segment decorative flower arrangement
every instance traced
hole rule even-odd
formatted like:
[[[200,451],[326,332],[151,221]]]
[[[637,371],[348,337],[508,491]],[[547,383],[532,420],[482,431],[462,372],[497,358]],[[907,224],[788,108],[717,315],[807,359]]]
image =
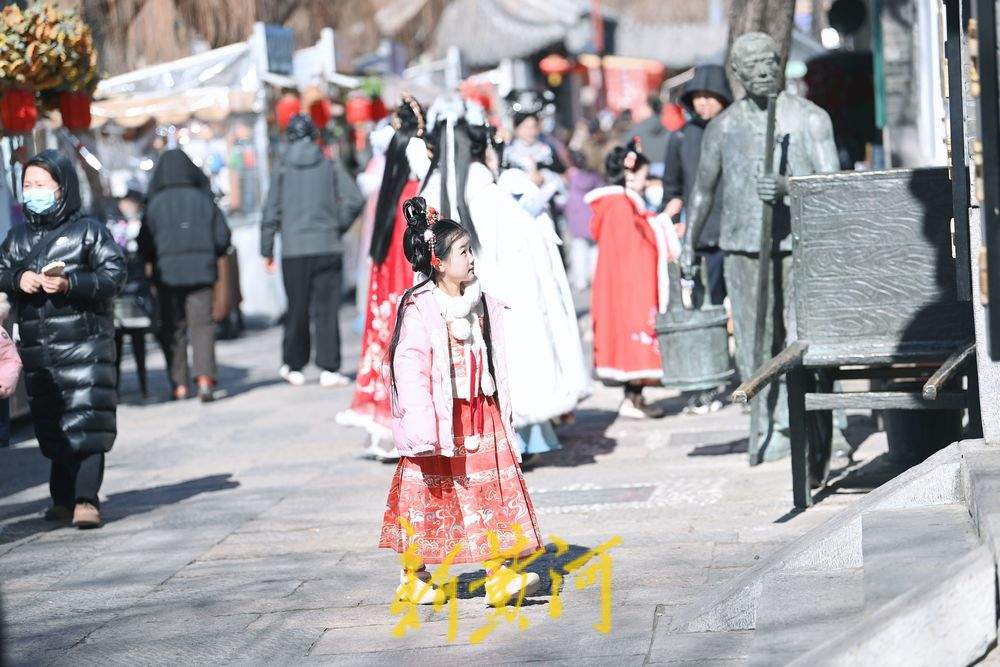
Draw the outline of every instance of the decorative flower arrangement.
[[[36,3],[23,10],[12,4],[3,8],[2,14],[3,30],[0,34],[0,85],[6,88],[26,89],[41,92],[51,90],[91,93],[98,81],[97,54],[95,50],[90,29],[75,11],[63,9],[50,3]]]

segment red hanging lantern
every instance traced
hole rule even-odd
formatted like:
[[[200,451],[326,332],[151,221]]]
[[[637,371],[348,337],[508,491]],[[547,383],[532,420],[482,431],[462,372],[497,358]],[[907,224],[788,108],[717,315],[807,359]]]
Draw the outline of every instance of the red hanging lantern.
[[[540,71],[547,76],[548,82],[550,86],[555,87],[561,84],[563,76],[573,68],[570,61],[563,56],[556,54],[550,54],[540,60],[539,65]]]
[[[77,92],[62,92],[59,96],[59,107],[62,118],[63,126],[70,131],[84,131],[89,129],[91,125],[91,98],[87,93]]]
[[[282,96],[277,102],[275,106],[275,116],[277,124],[280,130],[284,131],[292,117],[301,113],[301,102],[298,97],[289,93]]]
[[[32,132],[37,120],[37,110],[35,102],[35,96],[32,91],[20,90],[7,90],[0,98],[0,116],[5,132],[9,134],[26,134]]]
[[[318,99],[309,106],[309,113],[315,126],[320,130],[324,129],[332,118],[332,110],[329,101],[325,99]]]
[[[375,98],[372,102],[372,120],[377,122],[388,115],[388,110],[384,102],[381,98]]]
[[[358,124],[374,120],[374,105],[372,99],[365,97],[355,97],[347,100],[346,107],[346,119],[349,124]]]

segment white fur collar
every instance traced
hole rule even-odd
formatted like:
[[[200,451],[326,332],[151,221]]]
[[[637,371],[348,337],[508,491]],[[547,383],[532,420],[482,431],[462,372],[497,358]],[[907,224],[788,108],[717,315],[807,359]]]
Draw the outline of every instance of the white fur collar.
[[[584,199],[587,204],[592,204],[601,198],[616,195],[623,195],[627,196],[640,212],[646,210],[646,205],[641,196],[637,193],[622,186],[616,185],[610,185],[597,188],[589,192],[585,195]]]
[[[472,332],[472,314],[475,307],[479,304],[481,297],[481,288],[477,279],[465,286],[463,293],[458,296],[450,296],[436,286],[432,292],[441,310],[442,314],[452,334],[458,339],[463,341],[467,340]]]

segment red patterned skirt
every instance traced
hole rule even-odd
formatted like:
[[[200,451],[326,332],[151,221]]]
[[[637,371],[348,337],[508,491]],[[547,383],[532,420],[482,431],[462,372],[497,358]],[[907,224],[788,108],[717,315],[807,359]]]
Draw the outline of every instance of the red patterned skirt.
[[[455,437],[455,455],[451,457],[439,456],[403,457],[398,463],[390,489],[383,521],[379,546],[403,553],[413,541],[416,545],[416,555],[425,563],[441,563],[457,543],[462,547],[453,563],[480,562],[492,556],[487,533],[495,533],[502,551],[509,549],[517,543],[516,525],[527,542],[522,555],[537,550],[543,544],[538,527],[537,520],[517,459],[503,428],[501,416],[494,398],[484,400],[484,416],[479,448],[473,453],[464,448],[465,437],[476,433],[470,402],[459,400],[454,401],[453,422]],[[404,516],[413,528],[413,537],[409,537],[398,521]]]
[[[403,292],[414,285],[414,273],[403,251],[403,236],[407,225],[401,209],[402,203],[419,192],[419,181],[411,180],[406,183],[400,197],[392,236],[386,258],[380,266],[373,264],[370,271],[368,301],[355,392],[350,408],[338,417],[338,421],[346,425],[363,427],[373,434],[387,438],[391,437],[391,413],[390,396],[386,380],[387,372],[388,350],[396,320],[398,304]]]

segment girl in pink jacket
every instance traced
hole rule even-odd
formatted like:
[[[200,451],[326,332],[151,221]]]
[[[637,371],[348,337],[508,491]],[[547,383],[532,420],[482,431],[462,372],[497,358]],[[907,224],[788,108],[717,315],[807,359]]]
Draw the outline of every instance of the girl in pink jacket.
[[[451,554],[453,564],[484,562],[487,569],[486,604],[501,605],[523,590],[528,596],[538,588],[538,575],[513,571],[491,545],[489,536],[494,534],[501,552],[529,553],[543,547],[537,521],[519,465],[513,430],[503,333],[503,306],[488,295],[483,295],[476,280],[469,233],[459,223],[438,217],[420,196],[403,203],[407,226],[403,241],[404,252],[414,271],[430,277],[403,294],[389,351],[394,440],[401,457],[390,487],[379,546],[403,554],[397,599],[422,604],[444,601],[445,591],[432,584],[424,563],[441,563]]]
[[[2,328],[11,310],[9,299],[5,293],[0,293],[0,447],[10,446],[10,414],[9,397],[13,395],[19,379],[22,368],[22,363],[15,344],[6,331]]]

